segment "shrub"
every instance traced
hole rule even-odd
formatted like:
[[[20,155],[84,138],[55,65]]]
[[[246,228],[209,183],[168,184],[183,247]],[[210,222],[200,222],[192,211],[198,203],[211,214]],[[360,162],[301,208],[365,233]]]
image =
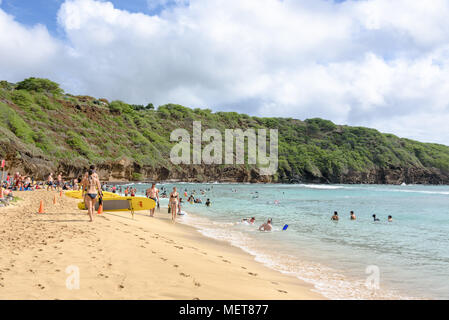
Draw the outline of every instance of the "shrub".
[[[109,108],[112,113],[118,113],[116,114],[127,113],[131,113],[133,110],[131,106],[119,100],[114,100],[116,101],[112,101],[109,105]]]
[[[21,89],[29,91],[42,92],[50,93],[54,95],[59,95],[63,93],[64,91],[58,86],[60,85],[56,83],[47,79],[30,77],[32,78],[30,78],[26,79],[18,83],[17,84],[17,89]]]
[[[139,173],[135,172],[133,173],[132,174],[132,180],[135,181],[139,181],[143,180],[143,175]]]
[[[10,130],[19,138],[26,143],[33,143],[34,141],[34,133],[28,125],[27,123],[22,120],[22,119],[14,110],[10,109],[7,115],[7,119]]]
[[[30,93],[24,90],[15,90],[12,94],[12,99],[15,104],[25,108],[29,108],[32,103],[33,103],[33,99]]]
[[[35,95],[34,100],[36,103],[42,107],[47,110],[56,110],[58,109],[56,105],[52,103],[48,97],[44,94],[40,93]]]
[[[81,154],[89,158],[91,157],[91,152],[89,148],[81,136],[80,136],[76,133],[72,131],[68,131],[67,134],[67,138],[66,140],[67,144],[77,151]]]

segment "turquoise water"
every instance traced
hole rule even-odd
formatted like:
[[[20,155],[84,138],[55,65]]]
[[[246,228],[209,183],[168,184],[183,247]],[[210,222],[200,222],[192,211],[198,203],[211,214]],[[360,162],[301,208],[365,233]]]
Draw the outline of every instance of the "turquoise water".
[[[276,270],[294,275],[314,285],[316,290],[330,299],[415,298],[449,299],[449,186],[335,185],[265,185],[243,184],[178,184],[181,195],[186,188],[189,194],[194,190],[204,203],[207,197],[211,199],[213,205],[209,208],[202,204],[184,204],[183,208],[188,214],[180,218],[181,222],[195,226],[204,235],[226,241],[254,255],[256,260]],[[269,217],[273,218],[274,232],[260,232],[256,228]],[[255,225],[242,224],[240,219],[253,216],[257,219]],[[334,211],[338,211],[341,220],[335,223],[329,219]],[[379,279],[378,286],[371,286],[367,283],[367,279]],[[353,209],[358,219],[350,222],[349,213]],[[375,213],[381,222],[374,222],[371,216]],[[379,277],[367,271],[378,270]],[[388,215],[393,215],[393,222],[387,222]],[[285,223],[289,225],[287,231],[281,231]],[[208,190],[204,196],[199,193],[201,189]],[[171,191],[171,184],[161,185]],[[142,191],[146,185],[136,185]],[[160,204],[164,206],[169,202],[164,200]]]

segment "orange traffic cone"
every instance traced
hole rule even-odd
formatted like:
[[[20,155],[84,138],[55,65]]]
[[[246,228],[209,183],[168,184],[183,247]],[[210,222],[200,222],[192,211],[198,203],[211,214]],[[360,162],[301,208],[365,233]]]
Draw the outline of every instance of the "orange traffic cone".
[[[53,204],[56,205],[56,195],[55,195],[53,200]]]
[[[45,213],[44,210],[43,204],[43,200],[41,200],[40,203],[40,205],[38,213],[41,214]]]
[[[102,214],[103,212],[103,204],[100,204],[98,209],[97,214]]]

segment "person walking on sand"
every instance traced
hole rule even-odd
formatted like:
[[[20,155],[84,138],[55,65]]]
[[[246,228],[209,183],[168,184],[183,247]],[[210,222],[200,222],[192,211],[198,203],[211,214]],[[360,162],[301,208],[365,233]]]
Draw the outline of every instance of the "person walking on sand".
[[[92,175],[93,177],[99,180],[99,177],[97,173],[96,174],[96,170],[95,165],[90,165],[89,169],[87,170],[86,171],[83,178],[88,178],[88,174],[89,170],[92,170],[93,174]]]
[[[93,220],[93,214],[97,196],[98,194],[102,195],[101,185],[99,180],[92,169],[89,169],[87,179],[83,180],[82,188],[85,202],[88,210],[88,214],[90,218],[90,222],[94,221]]]
[[[173,191],[170,194],[170,198],[169,202],[172,216],[172,222],[175,223],[178,209],[179,198],[179,194],[176,187],[173,187]]]
[[[62,173],[59,173],[57,177],[57,191],[60,191],[62,189],[63,183],[62,177]]]
[[[48,192],[50,188],[52,192],[53,190],[53,175],[54,174],[50,173],[47,179],[47,190]]]
[[[146,196],[151,199],[155,201],[156,204],[160,203],[159,202],[159,191],[156,187],[156,183],[152,183],[152,186],[146,190]],[[155,208],[151,208],[153,209],[150,209],[150,217],[152,217],[154,216]]]

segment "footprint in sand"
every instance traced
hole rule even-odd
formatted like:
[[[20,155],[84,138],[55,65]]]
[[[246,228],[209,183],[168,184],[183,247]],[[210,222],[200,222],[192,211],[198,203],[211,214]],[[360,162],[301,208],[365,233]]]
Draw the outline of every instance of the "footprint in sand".
[[[187,278],[188,277],[189,277],[191,276],[184,273],[180,273],[180,275]]]
[[[257,276],[257,273],[248,272],[248,274],[253,276]]]
[[[182,249],[184,248],[179,246],[173,246],[176,248],[181,250]]]
[[[241,266],[241,268],[246,270],[247,268],[243,266]]]
[[[226,263],[232,263],[230,261],[226,260],[221,260]]]
[[[287,294],[289,292],[282,290],[278,289],[277,291],[281,293]]]
[[[175,265],[177,264],[173,265],[173,267],[178,268],[179,266],[180,265]]]
[[[168,260],[168,259],[161,257],[160,259],[164,261],[164,262]]]
[[[201,287],[201,284],[199,282],[195,281],[194,280],[194,285],[197,287]]]

